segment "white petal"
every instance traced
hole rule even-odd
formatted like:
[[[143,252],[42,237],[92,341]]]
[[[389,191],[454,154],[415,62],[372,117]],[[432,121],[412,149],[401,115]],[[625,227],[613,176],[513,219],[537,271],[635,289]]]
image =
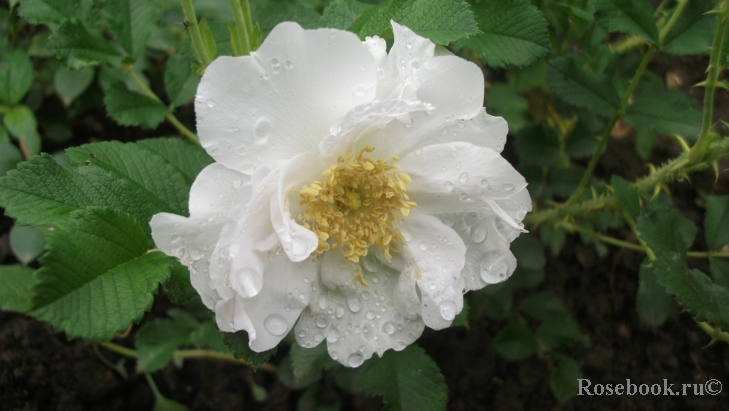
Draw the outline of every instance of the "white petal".
[[[288,197],[292,192],[293,188],[302,186],[321,176],[321,172],[326,168],[317,154],[309,152],[299,154],[286,163],[279,177],[277,192],[271,202],[271,222],[289,258],[293,261],[298,262],[307,259],[318,246],[318,239],[315,233],[297,223],[292,217],[290,205],[298,209],[298,196],[293,196],[293,202]]]
[[[316,264],[310,260],[297,263],[291,262],[281,250],[270,252],[269,256],[270,260],[263,279],[263,286],[259,294],[251,298],[239,298],[250,322],[236,330],[245,329],[249,334],[249,345],[252,350],[259,352],[274,348],[293,327],[302,310],[308,305],[311,295],[311,285],[316,276]]]
[[[415,209],[407,218],[403,219],[401,230],[406,240],[406,252],[411,256],[421,297],[423,320],[427,326],[436,330],[448,327],[463,307],[462,285],[458,281],[460,274],[465,262],[466,247],[457,233],[451,228],[446,226],[436,217],[424,214]]]
[[[485,209],[485,200],[508,199],[526,187],[526,181],[506,160],[493,150],[483,147],[478,147],[468,143],[452,143],[428,146],[404,157],[398,164],[400,170],[410,175],[412,181],[407,187],[407,191],[412,201],[416,202],[419,211],[432,214]]]
[[[213,309],[220,297],[218,293],[210,286],[211,280],[209,273],[210,258],[223,226],[224,222],[223,218],[219,216],[211,220],[206,217],[200,217],[194,216],[189,218],[167,213],[160,213],[153,216],[150,222],[153,239],[158,248],[168,255],[178,258],[182,264],[188,266],[190,273],[190,280],[192,285],[199,293],[203,302],[208,308]]]
[[[338,250],[332,250],[324,253],[321,257],[320,275],[322,284],[332,290],[340,290],[343,292],[353,291],[358,285],[358,278],[362,271],[359,264],[345,258],[342,252]]]
[[[441,134],[446,127],[457,124],[460,120],[474,118],[483,110],[483,76],[480,70],[475,64],[454,56],[440,56],[426,61],[415,73],[413,77],[408,80],[417,91],[416,99],[434,107],[426,113],[418,112],[410,114],[411,122],[407,124],[392,123],[383,129],[374,131],[362,140],[364,145],[370,145],[389,153],[402,157],[411,152],[426,145],[443,141]],[[445,141],[453,141],[452,135]]]
[[[297,342],[304,347],[313,347],[326,339],[329,353],[332,358],[349,367],[357,367],[375,353],[381,355],[388,349],[402,350],[420,336],[424,328],[422,320],[417,317],[412,320],[406,319],[394,308],[393,293],[398,277],[396,271],[377,265],[377,272],[372,272],[365,269],[362,274],[370,287],[364,288],[358,282],[356,290],[345,292],[340,289],[332,290],[325,286],[318,287],[318,292],[309,305],[303,312],[295,331]],[[340,253],[338,249],[326,253]],[[343,271],[342,276],[348,276],[349,272]]]
[[[198,175],[192,185],[190,192],[190,199],[189,204],[190,214],[200,216],[215,213],[227,213],[231,207],[235,197],[242,190],[247,190],[247,196],[250,197],[250,177],[237,171],[231,169],[219,163],[212,163],[202,170]]]
[[[376,85],[374,60],[367,48],[354,34],[334,29],[304,30],[295,23],[288,22],[276,25],[258,50],[244,57],[219,57],[207,68],[198,88],[195,104],[198,132],[202,145],[215,160],[233,169],[249,173],[257,166],[271,167],[276,161],[290,158],[303,151],[315,151],[319,140],[327,134],[332,123],[357,105],[373,99]]]

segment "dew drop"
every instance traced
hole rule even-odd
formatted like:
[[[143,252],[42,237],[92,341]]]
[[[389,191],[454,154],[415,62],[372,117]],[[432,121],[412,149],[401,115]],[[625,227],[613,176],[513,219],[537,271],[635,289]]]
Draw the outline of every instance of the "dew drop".
[[[270,314],[264,321],[264,326],[266,330],[270,333],[275,336],[280,336],[284,334],[288,329],[288,325],[285,319],[281,315],[277,314]]]
[[[476,224],[471,228],[470,235],[471,240],[476,243],[482,243],[486,239],[488,232],[488,225],[483,221]]]
[[[464,172],[462,173],[461,173],[459,177],[459,181],[462,183],[464,183],[468,180],[469,176],[468,173]]]
[[[339,356],[339,355],[336,351],[332,351],[331,353],[330,351],[330,356],[334,361],[338,360]]]
[[[263,117],[258,119],[254,127],[256,137],[256,141],[260,144],[262,144],[266,142],[270,133],[272,126],[271,122],[267,118]]]
[[[355,354],[352,354],[348,357],[347,362],[350,367],[359,367],[364,361],[364,356],[358,353],[353,353]]]
[[[215,107],[216,103],[213,99],[208,99],[206,104],[207,104],[208,107],[211,108]]]
[[[505,256],[503,252],[495,250],[485,253],[480,263],[480,274],[483,281],[489,284],[492,284],[500,282],[506,279],[507,273],[509,268],[508,264],[505,260]]]
[[[370,298],[370,293],[367,291],[363,291],[361,295],[361,298],[366,301],[368,301]]]
[[[281,68],[278,60],[274,58],[270,62],[273,73],[275,74],[279,73]]]
[[[358,313],[361,309],[361,303],[360,299],[356,296],[351,296],[347,298],[347,303],[349,307],[349,309],[354,313]]]
[[[450,181],[446,181],[444,184],[445,189],[449,192],[453,191],[454,189],[454,185]]]
[[[366,93],[367,89],[366,87],[362,85],[357,85],[359,86],[354,87],[353,92],[355,96],[360,97],[364,96]]]
[[[339,340],[339,336],[337,332],[331,329],[326,338],[328,343],[335,343]]]
[[[502,190],[506,192],[510,192],[514,190],[514,186],[511,184],[507,183],[502,186]]]
[[[369,311],[365,314],[365,318],[368,320],[373,320],[375,318],[375,314],[374,311]]]
[[[202,258],[203,254],[203,253],[200,249],[196,248],[190,248],[188,251],[188,252],[190,256],[193,260],[198,260]]]
[[[329,325],[329,321],[325,316],[321,315],[316,318],[315,321],[316,326],[320,328],[324,328],[328,326]]]
[[[427,243],[425,242],[421,242],[419,245],[420,250],[422,251],[426,251],[428,248],[429,247]]]
[[[320,296],[317,302],[320,309],[324,310],[326,309],[328,305],[327,298],[324,296]]]
[[[412,44],[408,42],[406,45],[406,46],[408,49],[412,49],[413,45]]]
[[[439,306],[441,316],[444,320],[448,321],[452,321],[455,317],[457,308],[456,304],[452,301],[442,301]]]
[[[382,329],[386,334],[390,335],[394,334],[395,330],[395,327],[393,323],[388,321],[383,324]]]
[[[466,203],[470,203],[474,202],[474,199],[466,193],[462,193],[459,198],[461,202]]]
[[[344,311],[345,309],[343,305],[340,304],[336,306],[335,313],[336,318],[342,318],[344,314]]]
[[[292,62],[287,60],[287,61],[284,62],[284,67],[287,69],[292,69],[294,66]]]
[[[394,346],[395,350],[399,351],[403,350],[406,346],[407,345],[404,341],[400,340],[399,340],[395,342]]]

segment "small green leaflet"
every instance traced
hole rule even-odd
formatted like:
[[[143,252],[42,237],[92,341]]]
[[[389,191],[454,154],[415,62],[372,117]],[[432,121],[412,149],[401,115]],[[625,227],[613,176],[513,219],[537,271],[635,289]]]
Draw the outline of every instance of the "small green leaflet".
[[[171,102],[175,107],[179,106],[191,100],[194,96],[199,82],[199,78],[192,70],[191,65],[195,59],[190,55],[182,52],[178,52],[168,59],[166,66],[164,79],[167,92]]]
[[[547,81],[550,88],[555,94],[567,102],[576,106],[590,109],[605,116],[611,116],[616,112],[620,104],[620,100],[618,95],[607,76],[602,73],[590,72],[578,67],[571,56],[555,57],[549,61],[549,68],[547,74]]]
[[[4,123],[7,128],[13,136],[20,140],[22,149],[29,155],[39,154],[41,146],[41,138],[37,131],[37,121],[35,115],[27,106],[20,105],[11,108],[9,112],[5,114]]]
[[[660,285],[654,271],[654,267],[650,265],[650,261],[646,259],[641,266],[639,277],[638,289],[636,297],[636,309],[641,320],[652,326],[658,326],[664,323],[669,316],[673,300],[672,296],[666,293],[664,287]]]
[[[593,3],[596,12],[595,17],[597,22],[601,27],[610,32],[623,32],[632,34],[643,37],[655,44],[658,44],[658,31],[652,15],[652,11],[648,1],[644,0],[594,0]]]
[[[105,16],[109,23],[110,30],[116,39],[131,58],[135,59],[143,53],[146,47],[146,44],[155,26],[156,18],[155,2],[144,0],[115,0],[106,3],[103,10]]]
[[[305,381],[318,380],[322,371],[339,366],[339,364],[331,358],[328,352],[326,343],[324,342],[312,348],[303,348],[297,344],[293,344],[289,353],[292,363],[293,374],[295,382],[300,384]]]
[[[58,26],[48,40],[48,48],[51,50],[71,68],[78,68],[97,65],[101,63],[108,63],[115,64],[120,62],[122,56],[113,45],[112,45],[98,33],[92,33],[82,24],[75,20],[64,22]]]
[[[156,128],[170,111],[170,109],[164,106],[160,101],[139,93],[129,90],[123,83],[119,82],[112,85],[106,92],[104,98],[104,102],[109,116],[121,125],[132,126],[140,126],[151,129]]]
[[[618,176],[613,175],[610,181],[610,184],[614,191],[619,204],[632,219],[636,218],[640,212],[640,200],[637,191],[625,180]]]
[[[0,288],[0,309],[7,311],[26,312],[32,308],[33,288],[38,281],[33,269],[22,265],[2,265],[0,268],[0,284],[3,284]]]
[[[627,107],[625,121],[637,127],[649,129],[659,133],[680,135],[689,141],[695,141],[700,131],[702,116],[701,112],[693,108],[693,101],[680,92],[673,90],[665,92],[655,87],[648,86],[646,87],[639,87],[634,96],[633,102]]]
[[[179,172],[185,179],[190,186],[201,171],[207,166],[213,162],[213,159],[201,148],[179,138],[156,138],[152,139],[140,140],[136,144],[162,158]]]
[[[476,21],[468,3],[462,0],[389,0],[363,13],[352,25],[349,29],[355,33],[361,38],[377,35],[386,38],[392,38],[390,20],[406,26],[418,34],[429,39],[435,43],[447,45],[452,42],[476,33],[478,29]]]
[[[260,353],[252,351],[249,346],[249,341],[247,331],[239,331],[235,333],[224,333],[224,341],[235,358],[243,359],[255,369],[270,359],[276,352],[278,347]]]
[[[354,22],[356,20],[363,14],[374,6],[371,4],[363,3],[353,0],[335,0],[328,5],[324,10],[319,24],[323,27],[335,28],[345,30],[349,29]]]
[[[706,201],[706,210],[704,226],[705,228],[705,235],[707,246],[710,250],[720,250],[724,245],[729,244],[729,195],[721,196],[707,196]]]
[[[17,104],[25,96],[32,84],[33,80],[33,66],[31,61],[26,52],[22,50],[5,51],[0,59],[0,102],[12,105]]]
[[[93,6],[93,0],[78,0],[74,1],[60,0],[23,0],[20,5],[19,11],[19,15],[34,24],[60,23],[64,21],[75,19],[85,21],[90,17]]]
[[[64,67],[60,67],[55,71],[54,78],[54,88],[63,101],[64,105],[68,105],[85,91],[94,79],[95,69],[90,67],[74,70]]]
[[[444,378],[435,362],[427,355],[423,349],[412,344],[400,352],[387,350],[381,358],[372,358],[364,363],[359,369],[360,385],[364,393],[376,395],[383,395],[385,404],[384,411],[440,411],[446,409],[448,393]]]
[[[716,24],[716,14],[706,14],[713,9],[715,3],[711,0],[692,0],[687,3],[682,13],[674,25],[663,40],[661,50],[666,53],[678,55],[701,54],[708,52],[710,48]]]
[[[69,338],[81,337],[88,340],[97,339],[108,339],[118,332],[123,332],[130,324],[139,320],[150,307],[160,282],[166,280],[170,274],[171,259],[159,251],[147,253],[148,239],[142,227],[128,214],[106,208],[93,208],[73,212],[65,219],[54,225],[47,235],[47,251],[40,260],[43,267],[37,272],[38,282],[34,289],[33,310],[29,314],[50,324],[56,329],[65,332]]]
[[[529,327],[517,321],[511,321],[508,325],[499,332],[492,340],[492,345],[499,355],[508,360],[517,361],[522,360],[536,353],[538,348],[537,340]]]
[[[459,46],[473,48],[484,62],[493,67],[504,67],[510,65],[525,66],[550,52],[549,34],[547,30],[548,24],[542,12],[531,4],[528,0],[487,0],[474,5],[473,10],[476,14],[479,30],[477,34],[459,42]]]
[[[575,360],[565,355],[553,355],[557,361],[557,367],[553,372],[550,378],[550,388],[559,401],[563,403],[574,396],[578,394],[578,379],[584,378],[579,366]]]

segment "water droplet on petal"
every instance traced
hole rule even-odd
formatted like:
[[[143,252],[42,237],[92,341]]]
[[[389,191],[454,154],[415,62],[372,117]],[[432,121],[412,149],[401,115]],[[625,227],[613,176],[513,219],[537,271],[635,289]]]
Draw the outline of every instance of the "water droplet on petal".
[[[329,321],[325,316],[321,315],[316,318],[315,321],[316,326],[320,328],[324,328],[328,326],[329,325]]]
[[[355,354],[352,354],[348,357],[347,362],[350,367],[359,367],[364,361],[364,359],[363,355],[357,353],[353,353]]]
[[[258,119],[254,127],[256,138],[256,142],[260,144],[264,144],[267,140],[272,126],[271,122],[267,118],[263,117]]]
[[[444,184],[444,188],[445,187],[448,192],[449,190],[449,192],[454,190],[454,185],[450,181],[446,181]]]
[[[347,303],[350,309],[353,313],[358,313],[361,309],[361,303],[360,299],[356,296],[349,296],[347,299]]]
[[[358,97],[361,97],[365,95],[367,91],[367,89],[366,87],[362,85],[357,85],[359,86],[355,86],[353,90],[354,95]]]
[[[389,322],[384,323],[382,327],[382,329],[386,334],[390,335],[394,334],[395,330],[395,327],[393,323],[388,321]]]
[[[511,184],[507,183],[502,186],[502,190],[506,192],[510,192],[514,190],[514,186]]]
[[[464,172],[462,173],[461,173],[459,177],[459,181],[462,183],[464,183],[468,180],[469,176],[468,173]]]
[[[503,252],[495,250],[484,254],[480,263],[480,273],[483,281],[489,284],[497,283],[505,280],[509,269],[508,264],[505,260],[505,256]]]
[[[287,61],[284,62],[284,67],[287,69],[292,69],[294,66],[292,62],[287,60]]]
[[[270,333],[275,336],[281,336],[287,331],[288,327],[287,323],[283,316],[276,314],[270,314],[264,321],[264,328]]]
[[[403,350],[406,346],[407,345],[404,341],[400,340],[399,340],[395,342],[394,346],[395,350],[399,351]]]
[[[273,73],[276,74],[280,72],[280,64],[278,60],[274,58],[270,62]]]
[[[426,251],[428,248],[428,244],[425,242],[421,242],[419,245],[420,250],[422,251]]]
[[[466,193],[462,193],[459,198],[460,198],[460,201],[464,203],[471,203],[475,201],[473,198]]]
[[[363,291],[361,295],[361,298],[366,301],[368,301],[370,298],[370,293],[367,291]]]
[[[336,306],[335,313],[336,318],[342,318],[344,314],[344,311],[345,309],[343,305],[340,304]]]
[[[208,107],[211,108],[215,107],[216,103],[213,99],[208,99],[206,104],[207,104]]]
[[[375,314],[374,311],[369,311],[365,314],[365,318],[368,320],[373,320],[375,318]]]
[[[441,316],[444,320],[448,321],[452,321],[455,317],[457,308],[456,304],[452,301],[442,301],[439,306]]]
[[[471,228],[470,235],[471,240],[476,243],[482,243],[487,236],[488,232],[488,225],[483,221],[476,224]]]
[[[327,308],[328,304],[327,299],[324,295],[320,296],[317,302],[320,309],[324,310]]]

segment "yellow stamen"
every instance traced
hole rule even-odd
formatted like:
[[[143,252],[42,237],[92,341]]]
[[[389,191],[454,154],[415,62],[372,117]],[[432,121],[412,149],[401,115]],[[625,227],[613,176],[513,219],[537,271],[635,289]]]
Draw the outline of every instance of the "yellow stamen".
[[[396,244],[405,240],[398,227],[402,216],[406,216],[417,205],[409,199],[404,189],[411,179],[406,173],[396,173],[397,167],[381,159],[375,160],[364,155],[373,151],[374,147],[365,147],[355,155],[340,156],[336,162],[322,173],[323,181],[313,181],[298,191],[300,195],[300,205],[305,206],[305,211],[297,217],[299,222],[305,227],[313,231],[319,239],[318,248],[311,254],[314,257],[330,249],[341,248],[344,256],[354,262],[367,255],[369,247],[375,245],[381,248],[386,258],[391,259],[391,252],[397,252]],[[357,280],[367,286],[361,274]],[[393,160],[398,161],[399,157],[392,155]]]

